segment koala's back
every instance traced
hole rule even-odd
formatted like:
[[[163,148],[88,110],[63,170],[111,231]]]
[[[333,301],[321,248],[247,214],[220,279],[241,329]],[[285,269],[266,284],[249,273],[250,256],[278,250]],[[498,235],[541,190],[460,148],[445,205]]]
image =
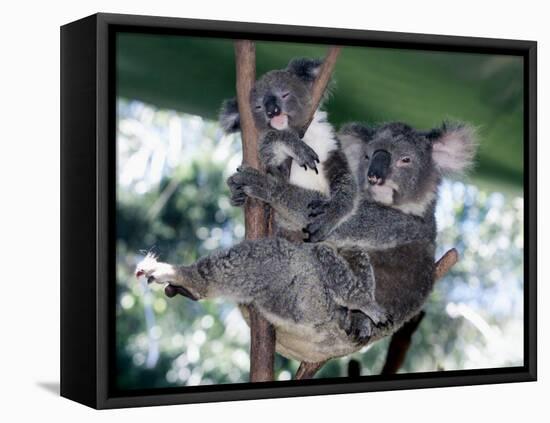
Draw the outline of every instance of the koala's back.
[[[434,244],[430,242],[416,242],[381,251],[369,251],[369,257],[374,271],[376,282],[375,295],[377,302],[390,312],[395,322],[405,322],[418,313],[432,290],[434,280],[433,276],[434,268]]]

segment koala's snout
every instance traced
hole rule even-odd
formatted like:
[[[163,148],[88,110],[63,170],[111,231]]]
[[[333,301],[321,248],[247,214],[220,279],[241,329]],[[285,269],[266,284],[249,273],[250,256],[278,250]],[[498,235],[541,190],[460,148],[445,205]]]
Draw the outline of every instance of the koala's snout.
[[[271,95],[272,96],[267,96],[264,102],[264,105],[266,114],[270,119],[281,114],[281,109],[275,96]]]
[[[371,185],[382,184],[384,181],[388,173],[391,161],[391,156],[389,152],[385,150],[376,150],[372,156],[368,169],[367,173],[367,177],[368,181]]]

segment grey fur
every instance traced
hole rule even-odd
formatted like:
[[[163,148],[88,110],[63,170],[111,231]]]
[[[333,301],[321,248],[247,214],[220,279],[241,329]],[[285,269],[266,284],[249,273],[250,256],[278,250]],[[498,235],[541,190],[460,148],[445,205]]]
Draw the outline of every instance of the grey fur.
[[[442,175],[451,170],[455,172],[460,164],[464,169],[470,164],[473,139],[463,135],[468,131],[447,131],[444,126],[437,136],[429,136],[402,124],[391,123],[366,130],[363,126],[345,127],[344,132],[359,144],[369,157],[375,149],[387,151],[391,158],[385,181],[377,185],[365,184],[356,199],[352,213],[335,227],[324,242],[316,244],[301,243],[295,244],[280,238],[245,241],[225,251],[203,258],[189,266],[176,267],[163,263],[140,265],[137,270],[153,281],[181,286],[195,299],[223,296],[244,304],[254,304],[277,330],[277,350],[285,356],[303,361],[316,362],[352,353],[368,343],[392,333],[420,310],[432,289],[436,230],[434,213],[436,191]],[[309,212],[300,199],[299,188],[285,187],[285,182],[244,168],[241,173],[243,192],[269,202],[275,207],[287,207],[306,221]],[[380,203],[373,191],[387,182],[392,180],[390,202]],[[412,203],[426,204],[412,213],[403,211],[404,205]],[[378,315],[378,304],[391,313],[394,322],[386,321],[386,314]],[[434,151],[434,147],[447,153],[444,157]],[[405,156],[412,158],[408,163],[398,162]]]
[[[311,190],[303,195],[301,190],[296,191],[300,198],[287,198],[295,207],[287,207],[283,202],[279,203],[276,215],[277,226],[298,232],[310,223],[309,240],[315,242],[323,240],[340,220],[351,211],[356,190],[355,180],[352,175],[345,156],[340,149],[338,141],[332,136],[329,142],[335,145],[321,164],[318,153],[301,139],[301,132],[309,116],[311,108],[311,88],[323,61],[318,59],[299,58],[291,60],[286,69],[274,70],[266,73],[253,86],[250,97],[250,104],[256,126],[260,133],[259,154],[260,159],[265,166],[268,174],[283,179],[285,170],[283,165],[289,157],[309,172],[319,173],[318,164],[321,169],[321,177],[327,181],[329,192],[323,197]],[[237,103],[234,99],[224,101],[220,115],[220,123],[226,132],[238,131],[240,123]],[[233,192],[231,203],[236,206],[243,205],[247,194],[239,188],[239,177],[228,180]],[[271,126],[270,108],[277,108],[281,116],[287,116],[287,127],[276,129]],[[309,210],[313,217],[298,215],[292,210],[297,208],[294,201],[298,201],[303,210]],[[295,190],[289,186],[288,196],[292,197]],[[262,193],[258,191],[257,196],[261,197]],[[260,183],[258,189],[263,190]],[[318,213],[321,208],[324,213]]]

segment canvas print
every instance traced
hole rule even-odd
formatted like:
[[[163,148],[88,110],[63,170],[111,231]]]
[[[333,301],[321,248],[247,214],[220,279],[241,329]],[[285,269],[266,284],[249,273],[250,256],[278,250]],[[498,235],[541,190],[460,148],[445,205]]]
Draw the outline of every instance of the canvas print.
[[[257,314],[273,327],[275,346],[272,380],[347,378],[384,374],[519,367],[524,365],[524,62],[521,56],[354,46],[344,46],[331,58],[329,45],[293,42],[255,41],[255,75],[249,95],[238,97],[234,40],[202,37],[120,31],[116,35],[116,266],[114,384],[119,391],[245,383],[251,379],[251,321]],[[258,239],[244,239],[252,208],[263,213],[269,233]],[[243,142],[250,132],[257,138],[259,170],[243,161]],[[328,74],[326,88],[318,81]]]

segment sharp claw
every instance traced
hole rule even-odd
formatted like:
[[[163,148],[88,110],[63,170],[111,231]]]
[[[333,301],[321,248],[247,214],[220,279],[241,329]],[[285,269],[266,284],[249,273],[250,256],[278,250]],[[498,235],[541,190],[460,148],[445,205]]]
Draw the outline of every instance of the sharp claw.
[[[302,165],[302,167],[303,167],[306,172],[307,170],[307,166],[306,165]]]
[[[317,163],[318,164],[320,164],[320,161],[317,157],[315,160]]]
[[[319,174],[318,170],[316,166],[313,167],[313,168],[316,174]]]

